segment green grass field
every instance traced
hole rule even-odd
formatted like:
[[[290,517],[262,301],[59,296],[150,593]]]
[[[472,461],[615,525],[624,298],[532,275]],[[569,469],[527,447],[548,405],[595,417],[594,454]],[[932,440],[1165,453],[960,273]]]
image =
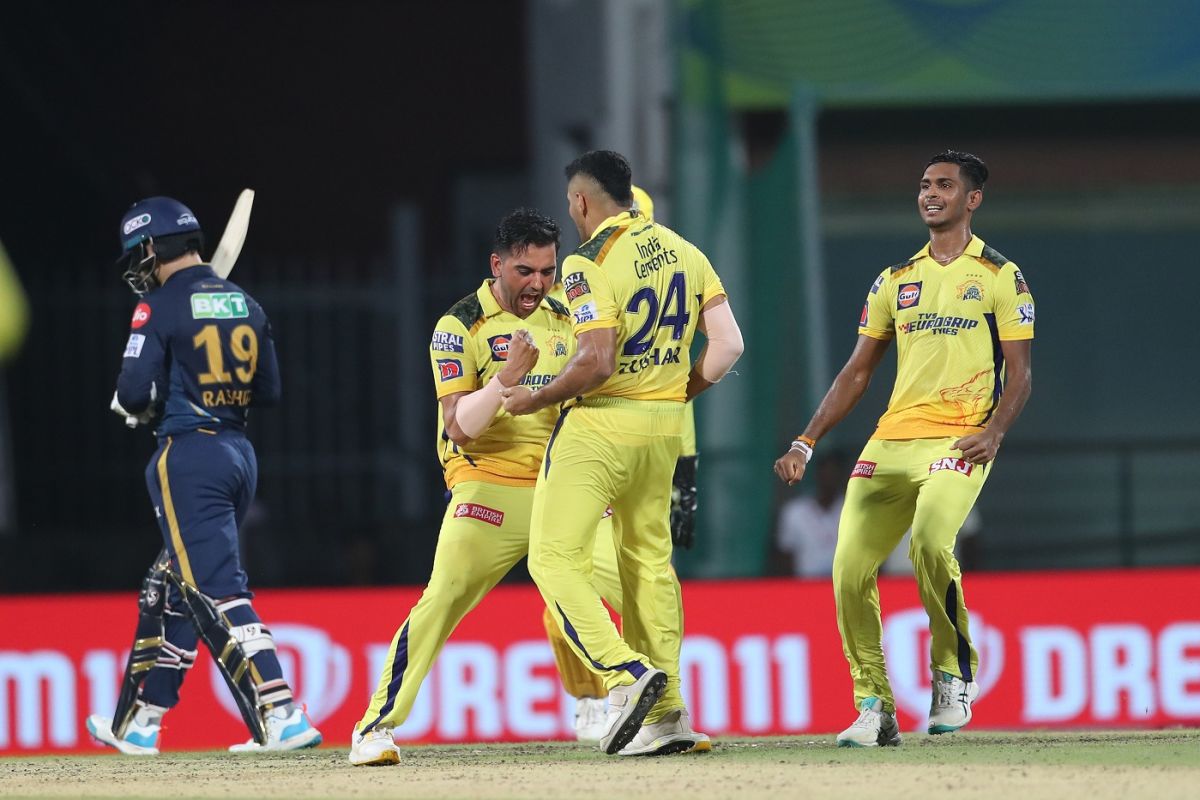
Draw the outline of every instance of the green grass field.
[[[830,736],[717,739],[712,753],[654,758],[607,758],[594,749],[568,743],[543,743],[405,747],[402,763],[397,767],[351,768],[344,748],[324,748],[292,754],[237,756],[216,752],[167,754],[145,760],[113,755],[0,759],[0,797],[223,798],[351,797],[390,798],[654,798],[854,798],[923,798],[950,793],[957,798],[1089,798],[1200,798],[1200,729],[1175,729],[1158,731],[1005,733],[981,731],[938,737],[909,734],[900,748],[838,749]]]

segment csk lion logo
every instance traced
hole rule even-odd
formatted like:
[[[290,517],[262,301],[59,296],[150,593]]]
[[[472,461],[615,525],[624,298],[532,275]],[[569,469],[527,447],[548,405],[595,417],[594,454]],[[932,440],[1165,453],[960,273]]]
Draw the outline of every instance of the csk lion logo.
[[[958,412],[957,421],[968,422],[973,419],[977,419],[984,410],[986,403],[992,399],[994,389],[991,369],[986,369],[979,372],[968,381],[961,385],[940,390],[939,394],[943,402],[955,407]]]

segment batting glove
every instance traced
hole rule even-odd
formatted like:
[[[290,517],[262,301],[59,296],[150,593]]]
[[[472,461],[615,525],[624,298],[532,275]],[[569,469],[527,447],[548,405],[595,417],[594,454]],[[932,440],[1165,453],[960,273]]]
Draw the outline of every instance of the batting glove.
[[[689,550],[694,545],[695,527],[695,514],[698,504],[697,495],[696,474],[698,466],[698,455],[679,457],[674,473],[671,500],[670,525],[673,545]]]

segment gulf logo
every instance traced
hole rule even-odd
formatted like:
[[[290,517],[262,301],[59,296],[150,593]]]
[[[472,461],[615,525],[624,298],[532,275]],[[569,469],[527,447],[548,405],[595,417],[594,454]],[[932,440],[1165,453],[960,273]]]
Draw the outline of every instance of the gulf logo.
[[[503,334],[488,338],[488,342],[491,348],[493,361],[506,361],[508,357],[509,348],[511,340],[511,334]]]
[[[897,297],[897,309],[906,309],[914,307],[919,304],[922,282],[916,282],[903,284],[899,287]]]

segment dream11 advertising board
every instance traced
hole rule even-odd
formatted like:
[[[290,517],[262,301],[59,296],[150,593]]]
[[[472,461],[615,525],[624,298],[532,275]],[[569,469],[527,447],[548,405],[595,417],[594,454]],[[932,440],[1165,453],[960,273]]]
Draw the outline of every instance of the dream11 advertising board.
[[[971,575],[965,583],[972,633],[980,653],[980,691],[971,728],[1144,727],[1200,724],[1200,568],[1155,570]],[[827,581],[685,582],[686,635],[680,671],[696,728],[714,735],[832,734],[855,719],[852,690],[835,622],[831,588]],[[98,751],[82,726],[87,713],[111,714],[136,620],[136,593],[0,597],[0,754]],[[397,740],[403,743],[569,739],[575,701],[563,693],[543,631],[541,598],[530,584],[498,587],[464,620],[435,663]],[[263,590],[255,604],[276,637],[284,670],[329,745],[344,747],[366,706],[395,630],[419,595],[419,589]],[[911,578],[881,578],[885,648],[902,731],[924,731],[930,693],[927,620]],[[249,737],[208,655],[202,651],[182,690],[182,701],[166,718],[159,745],[165,750],[220,748]]]

